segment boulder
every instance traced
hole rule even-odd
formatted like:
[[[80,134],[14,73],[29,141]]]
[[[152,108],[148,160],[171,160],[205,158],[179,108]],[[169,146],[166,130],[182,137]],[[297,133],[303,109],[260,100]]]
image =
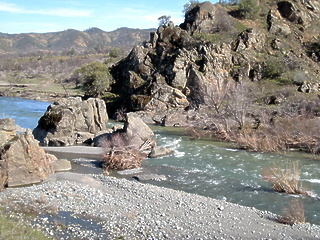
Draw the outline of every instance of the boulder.
[[[315,83],[316,82],[312,83],[303,83],[298,89],[298,91],[305,93],[310,93],[319,92],[320,90],[320,83]]]
[[[72,169],[71,162],[69,160],[65,159],[57,159],[59,160],[55,161],[53,167],[55,172],[70,171]]]
[[[52,155],[46,154],[44,150],[39,147],[38,141],[35,140],[30,129],[28,129],[24,132],[18,134],[16,131],[13,119],[2,119],[0,122],[0,136],[2,136],[0,140],[0,188],[7,187],[12,187],[41,182],[47,178],[53,171],[53,162],[57,159]]]
[[[281,18],[281,14],[277,11],[273,9],[272,8],[269,12],[267,17],[268,31],[273,34],[278,35],[288,36],[289,35],[293,32],[292,31],[287,23]]]
[[[133,147],[139,148],[146,142],[152,139],[154,135],[153,131],[143,122],[141,118],[139,118],[136,114],[132,113],[128,113],[126,117],[126,123],[125,121],[123,130],[126,135],[126,139],[130,139],[130,143],[135,146]]]
[[[97,141],[97,145],[105,149],[105,153],[103,159],[103,166],[106,170],[111,169],[118,170],[122,170],[135,168],[139,168],[143,159],[147,157],[151,154],[155,157],[161,156],[172,153],[171,150],[162,148],[158,150],[156,143],[153,139],[154,133],[142,120],[136,113],[126,113],[126,120],[122,129],[118,129],[112,133],[108,133],[98,137]]]
[[[0,119],[0,143],[4,143],[5,142],[9,139],[15,136],[17,131],[16,130],[16,126],[14,121],[15,120],[11,118],[7,118],[5,119]]]
[[[150,155],[149,153],[149,158],[155,158],[163,156],[169,155],[175,152],[171,149],[165,148],[164,147],[158,148],[159,147],[155,148],[152,149]]]
[[[292,2],[286,1],[281,1],[277,3],[278,7],[278,10],[282,17],[283,17],[292,22],[299,24],[303,24],[304,22],[303,17],[302,19],[301,13],[293,4]]]
[[[151,174],[146,174],[136,175],[132,177],[134,179],[138,181],[163,181],[167,180],[167,177],[165,175],[161,175],[150,173]]]
[[[106,125],[108,118],[105,102],[103,100],[99,99],[90,98],[84,101],[79,97],[72,97],[70,98],[62,99],[50,105],[44,115],[40,119],[37,126],[33,131],[34,137],[42,143],[40,144],[52,146],[65,146],[79,144],[91,144],[96,133],[102,131],[106,130]]]
[[[262,33],[254,29],[250,29],[252,28],[248,29],[247,29],[239,34],[237,38],[232,43],[232,50],[238,52],[248,49],[253,49],[259,51],[260,51],[264,48],[265,44],[265,35]]]
[[[131,149],[136,149],[144,152],[148,154],[152,151],[150,150],[156,145],[152,139],[154,135],[153,131],[147,126],[137,114],[133,113],[127,113],[125,119],[126,119],[123,128],[118,128],[114,132],[102,134],[98,136],[94,139],[95,146],[104,147],[111,147],[109,146]]]

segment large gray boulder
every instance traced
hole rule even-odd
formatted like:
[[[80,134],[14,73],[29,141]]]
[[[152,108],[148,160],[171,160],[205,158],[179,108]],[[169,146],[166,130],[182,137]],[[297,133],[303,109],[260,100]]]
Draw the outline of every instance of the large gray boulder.
[[[125,122],[123,127],[119,128],[112,132],[99,135],[94,139],[94,146],[115,148],[119,147],[123,148],[141,150],[146,151],[150,153],[152,148],[156,146],[155,142],[153,140],[154,133],[142,120],[136,113],[127,113],[125,116]]]
[[[33,131],[35,138],[41,142],[41,144],[52,146],[64,146],[87,143],[90,144],[96,133],[106,130],[106,125],[108,117],[104,100],[91,98],[84,101],[79,97],[73,97],[71,98],[62,99],[50,105],[44,115],[40,119],[37,126]]]
[[[153,131],[144,123],[140,117],[133,113],[128,113],[126,116],[126,122],[125,122],[123,130],[126,135],[126,139],[130,139],[130,143],[138,148],[139,148],[147,141],[152,139],[154,135]]]
[[[39,147],[38,141],[35,140],[30,129],[28,129],[24,132],[18,134],[14,123],[14,119],[0,119],[0,190],[4,187],[11,187],[41,182],[47,178],[53,171],[53,162],[57,159],[52,155],[46,154],[44,150]]]
[[[120,128],[111,133],[104,134],[99,136],[95,139],[95,144],[100,147],[104,147],[105,153],[103,159],[103,166],[107,171],[108,169],[121,170],[141,167],[141,162],[144,158],[149,157],[155,158],[173,153],[173,151],[165,148],[158,148],[156,143],[153,138],[154,134],[152,130],[148,127],[136,113],[127,113],[125,118],[126,118],[123,128]]]

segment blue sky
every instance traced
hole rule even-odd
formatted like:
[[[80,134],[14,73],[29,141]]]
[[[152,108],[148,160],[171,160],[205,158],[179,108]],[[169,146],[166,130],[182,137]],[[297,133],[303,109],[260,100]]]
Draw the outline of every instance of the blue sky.
[[[35,32],[39,33],[61,31],[68,29],[84,30],[94,26],[106,31],[111,31],[121,27],[139,28],[142,29],[158,27],[158,17],[165,15],[170,15],[173,22],[177,25],[183,22],[183,6],[189,0],[138,0],[136,1],[130,0],[115,1],[105,0],[9,0],[0,0],[0,32],[12,34],[15,33],[24,33]]]

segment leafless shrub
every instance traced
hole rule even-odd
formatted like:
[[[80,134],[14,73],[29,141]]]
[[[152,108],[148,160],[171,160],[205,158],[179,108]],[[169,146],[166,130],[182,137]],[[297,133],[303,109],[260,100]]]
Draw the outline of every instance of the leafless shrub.
[[[282,135],[286,140],[286,144],[288,148],[300,148],[312,153],[316,153],[317,149],[320,144],[320,137],[319,139],[320,131],[320,127],[318,118],[313,118],[303,114],[299,116],[287,117],[283,117],[275,123],[275,127],[277,135]]]
[[[277,132],[275,128],[271,126],[266,126],[259,129],[255,129],[250,126],[245,128],[244,128],[237,132],[233,138],[238,145],[242,148],[246,150],[252,151],[273,152],[284,151],[288,148],[286,140],[286,136],[284,136],[283,132]]]
[[[295,199],[293,200],[292,200],[287,208],[285,208],[282,215],[277,221],[281,223],[290,224],[302,224],[306,222],[304,206],[302,202],[296,199]]]
[[[273,184],[272,188],[276,191],[279,192],[282,192],[290,194],[307,194],[307,193],[300,182],[299,183],[301,171],[300,173],[300,170],[299,165],[296,161],[291,163],[287,163],[287,164],[284,168],[280,167],[279,166],[279,165],[275,163],[274,162],[272,167],[268,167],[263,169],[263,178],[267,181]]]
[[[120,131],[115,133],[109,135],[109,136],[104,139],[100,141],[99,146],[103,147],[107,151],[108,151],[115,148],[123,148],[129,145],[129,142],[125,135],[121,132]]]
[[[320,129],[319,120],[316,118],[309,117],[305,115],[299,115],[297,116],[282,116],[271,122],[265,122],[256,129],[249,126],[244,127],[238,131],[234,131],[234,141],[241,147],[247,150],[254,151],[275,152],[282,151],[286,151],[292,148],[302,149],[307,152],[314,153],[318,153],[320,144]]]
[[[125,114],[127,111],[128,110],[124,107],[122,106],[118,109],[117,110],[114,115],[114,118],[117,120],[115,121],[124,122],[125,120]]]
[[[130,139],[128,139],[126,135],[120,132],[112,134],[109,138],[102,141],[100,145],[105,148],[105,152],[103,158],[103,167],[106,172],[110,169],[116,170],[120,170],[136,168],[141,166],[141,161],[146,157],[140,149],[130,144]]]
[[[110,151],[104,155],[103,160],[104,163],[103,166],[107,172],[108,169],[119,170],[137,168],[141,166],[141,162],[145,157],[139,151],[132,149],[128,149],[122,148],[124,149],[115,149]]]

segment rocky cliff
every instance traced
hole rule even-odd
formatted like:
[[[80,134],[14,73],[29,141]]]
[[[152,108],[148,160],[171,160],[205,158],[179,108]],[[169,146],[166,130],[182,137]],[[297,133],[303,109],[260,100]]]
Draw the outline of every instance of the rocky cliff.
[[[39,147],[38,141],[35,140],[30,129],[24,132],[19,133],[13,119],[0,119],[0,190],[4,187],[11,187],[36,183],[46,179],[53,171],[53,163],[56,158],[50,154],[46,154],[43,149]]]
[[[274,83],[280,88],[287,85],[299,87],[307,93],[310,89],[310,82],[314,91],[319,91],[319,48],[315,47],[318,43],[320,6],[318,1],[302,1],[282,1],[276,2],[260,1],[260,15],[255,21],[235,18],[230,8],[208,2],[201,3],[186,13],[185,20],[180,26],[175,26],[172,22],[165,26],[160,26],[156,32],[151,33],[149,42],[134,48],[127,57],[114,66],[111,71],[116,81],[112,89],[113,93],[123,96],[121,104],[131,111],[143,111],[148,113],[149,119],[163,123],[166,118],[168,125],[183,124],[191,118],[190,113],[186,114],[185,110],[195,109],[212,105],[217,92],[221,93],[225,87],[244,81],[261,82],[270,86]],[[185,114],[176,121],[174,115],[177,111]],[[273,93],[272,99],[280,99],[280,95]],[[172,121],[167,120],[172,117]]]
[[[102,131],[106,130],[106,125],[108,118],[105,104],[103,100],[91,98],[83,101],[80,97],[72,97],[70,98],[62,99],[50,105],[45,113],[40,119],[37,126],[33,131],[35,138],[45,145],[54,146],[64,146],[78,144],[85,144],[83,143],[91,144],[96,134]]]

